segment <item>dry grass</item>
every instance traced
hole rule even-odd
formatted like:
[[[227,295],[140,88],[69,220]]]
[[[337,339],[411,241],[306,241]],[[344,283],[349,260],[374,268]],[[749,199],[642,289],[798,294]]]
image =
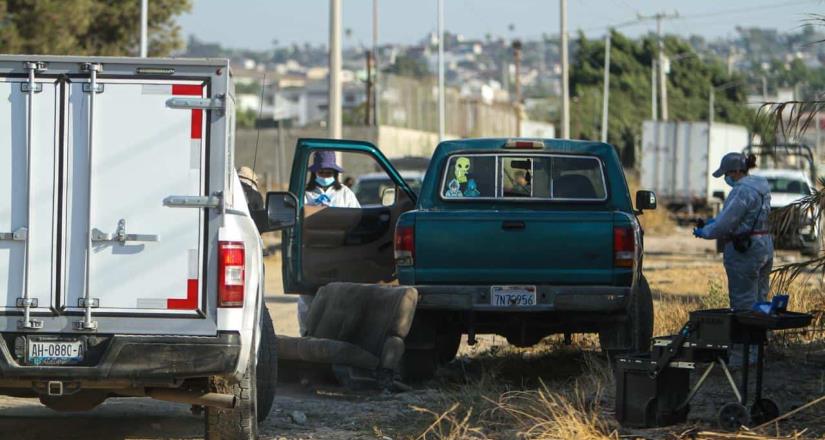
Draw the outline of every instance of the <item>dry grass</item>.
[[[623,433],[605,405],[612,405],[613,374],[596,348],[597,341],[594,337],[574,336],[573,346],[563,346],[560,338],[549,337],[539,346],[529,349],[495,345],[473,351],[466,360],[453,367],[453,379],[438,387],[445,390],[442,401],[433,405],[434,409],[415,408],[427,420],[425,425],[407,438],[412,440],[505,439],[541,440],[552,439],[617,440],[621,438],[642,438]],[[726,281],[721,271],[708,269],[708,278],[692,269],[675,267],[650,277],[654,296],[655,324],[654,335],[675,334],[688,319],[689,311],[706,308],[725,308],[728,304]],[[790,296],[789,309],[817,313],[816,328],[798,332],[774,333],[772,347],[780,356],[825,340],[825,289],[818,285],[796,281],[787,292]],[[683,433],[655,431],[645,438],[678,439],[759,440],[812,438],[808,432],[772,426],[761,430],[724,433],[695,429]],[[665,283],[666,279],[677,280],[673,285]],[[684,294],[687,288],[697,293]]]

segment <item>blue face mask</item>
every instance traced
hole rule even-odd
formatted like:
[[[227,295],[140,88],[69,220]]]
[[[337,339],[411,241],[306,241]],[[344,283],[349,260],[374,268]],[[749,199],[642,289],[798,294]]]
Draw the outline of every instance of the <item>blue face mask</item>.
[[[328,177],[324,178],[319,176],[316,176],[315,180],[319,185],[323,187],[327,187],[331,185],[335,182],[335,178],[333,177]]]
[[[724,179],[727,184],[732,187],[733,187],[736,182],[731,176],[726,175]]]

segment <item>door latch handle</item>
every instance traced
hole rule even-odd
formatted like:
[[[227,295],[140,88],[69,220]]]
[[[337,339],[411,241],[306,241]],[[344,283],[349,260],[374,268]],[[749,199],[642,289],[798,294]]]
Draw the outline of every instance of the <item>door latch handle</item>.
[[[28,236],[28,231],[26,227],[22,227],[12,232],[0,232],[0,241],[26,241]]]
[[[124,219],[119,220],[117,229],[114,234],[108,234],[103,232],[96,228],[91,231],[91,242],[117,242],[124,244],[127,242],[155,242],[159,241],[159,236],[154,234],[130,234],[126,232],[126,220]]]
[[[502,224],[502,229],[505,230],[521,230],[525,229],[525,223],[522,221],[503,221]]]

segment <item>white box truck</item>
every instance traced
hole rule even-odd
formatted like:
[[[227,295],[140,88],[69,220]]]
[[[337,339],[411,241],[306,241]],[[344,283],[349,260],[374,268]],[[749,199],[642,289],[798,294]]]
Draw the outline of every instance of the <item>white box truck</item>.
[[[722,157],[729,152],[742,152],[750,143],[750,136],[746,127],[722,123],[667,121],[648,121],[643,122],[641,158],[641,187],[651,189],[663,203],[670,208],[686,208],[690,211],[695,208],[710,207],[721,200],[714,198],[714,194],[722,193],[726,196],[730,188],[720,179],[713,178],[712,173],[719,165]]]
[[[262,244],[253,217],[267,230],[278,229],[278,218],[249,212],[234,167],[234,92],[227,60],[101,58],[41,56],[0,56],[0,394],[39,398],[46,406],[59,410],[90,410],[108,397],[145,396],[204,407],[206,438],[254,438],[258,421],[266,417],[273,402],[276,372],[274,329],[263,302]],[[293,203],[294,196],[268,194],[273,213],[280,203]]]

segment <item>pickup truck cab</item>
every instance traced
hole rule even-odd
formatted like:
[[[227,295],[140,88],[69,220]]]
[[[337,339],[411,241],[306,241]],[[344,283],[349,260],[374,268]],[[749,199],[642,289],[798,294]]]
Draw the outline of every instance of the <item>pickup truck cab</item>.
[[[54,410],[78,411],[92,409],[109,397],[150,397],[204,407],[206,439],[255,439],[257,423],[268,415],[273,401],[276,376],[273,325],[263,303],[262,243],[234,168],[234,91],[227,59],[146,59],[99,57],[1,56],[0,61],[0,349],[0,394],[37,398]],[[259,222],[267,229],[278,229],[267,217]]]
[[[799,169],[760,168],[752,170],[751,174],[765,177],[770,185],[771,195],[771,210],[781,209],[812,195],[814,186],[807,173]],[[817,217],[814,212],[800,212],[798,218],[798,228],[790,229],[784,233],[775,237],[774,244],[777,249],[794,250],[799,250],[802,255],[809,256],[817,256],[821,249],[821,225],[816,221]]]
[[[395,199],[383,200],[381,205],[338,209],[297,206],[297,228],[284,232],[284,275],[286,292],[311,294],[318,286],[330,281],[393,282],[415,286],[420,293],[418,309],[408,340],[403,367],[409,378],[427,377],[441,363],[454,358],[462,333],[474,344],[476,333],[500,334],[517,346],[530,346],[549,334],[599,333],[603,348],[611,350],[646,350],[652,333],[653,317],[651,292],[642,274],[642,232],[615,149],[607,144],[586,141],[481,139],[442,142],[435,151],[417,196],[375,146],[361,141],[299,140],[289,191],[300,194],[307,181],[307,164],[312,151],[360,152],[380,165],[396,185]],[[641,190],[637,195],[637,209],[656,208],[655,194]]]

